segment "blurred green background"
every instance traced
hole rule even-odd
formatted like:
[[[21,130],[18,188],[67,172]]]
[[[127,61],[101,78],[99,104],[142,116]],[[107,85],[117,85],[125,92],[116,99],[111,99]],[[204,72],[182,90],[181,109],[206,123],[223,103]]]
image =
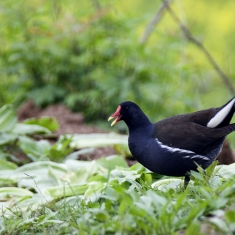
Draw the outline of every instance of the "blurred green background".
[[[141,45],[139,40],[147,25],[152,19],[163,1],[125,0],[102,1],[94,0],[81,1],[69,0],[65,1],[59,0],[1,0],[0,5],[0,69],[1,73],[0,84],[0,105],[7,103],[12,103],[17,107],[24,101],[30,98],[34,100],[36,104],[43,107],[55,103],[63,103],[73,110],[84,113],[86,121],[94,123],[106,120],[109,115],[114,112],[119,103],[126,100],[136,101],[150,117],[153,122],[169,116],[204,108],[220,106],[229,100],[232,96],[204,54],[194,45],[186,40],[178,25],[166,11],[161,20],[155,28],[146,44]],[[180,19],[188,28],[196,39],[201,41],[234,85],[235,79],[235,26],[235,1],[231,0],[174,0],[171,5]]]

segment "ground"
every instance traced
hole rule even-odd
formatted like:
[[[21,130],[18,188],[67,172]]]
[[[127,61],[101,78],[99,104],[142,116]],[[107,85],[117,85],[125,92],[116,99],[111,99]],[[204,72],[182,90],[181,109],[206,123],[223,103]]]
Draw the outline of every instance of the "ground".
[[[85,124],[84,117],[82,113],[74,113],[70,111],[67,107],[61,104],[52,105],[47,107],[46,109],[42,109],[38,107],[30,100],[29,100],[20,107],[17,112],[19,121],[22,121],[28,118],[35,117],[47,116],[51,116],[56,118],[58,122],[60,127],[55,133],[56,135],[67,134],[73,134],[77,133],[81,134],[94,133],[104,133],[106,132],[95,126]],[[218,158],[220,164],[229,164],[235,162],[234,153],[231,149],[228,141],[225,141],[223,148]],[[90,160],[111,155],[117,153],[110,147],[103,148],[98,148],[92,153],[86,156],[82,156],[83,160]],[[128,159],[128,164],[131,165],[136,161]]]

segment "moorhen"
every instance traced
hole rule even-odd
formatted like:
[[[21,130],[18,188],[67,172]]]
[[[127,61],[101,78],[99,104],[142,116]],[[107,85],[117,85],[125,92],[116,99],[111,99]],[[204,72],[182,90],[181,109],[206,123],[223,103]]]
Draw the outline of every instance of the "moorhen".
[[[190,179],[190,170],[197,171],[197,164],[206,169],[216,158],[221,150],[224,140],[227,135],[235,130],[235,124],[229,124],[235,111],[235,97],[219,108],[212,108],[191,113],[170,117],[155,123],[151,123],[147,116],[143,112],[138,105],[130,101],[122,102],[117,108],[116,112],[110,116],[109,120],[116,118],[111,125],[112,126],[122,119],[128,127],[129,131],[128,145],[132,154],[143,166],[156,173],[169,176],[184,176],[184,186],[186,187]]]

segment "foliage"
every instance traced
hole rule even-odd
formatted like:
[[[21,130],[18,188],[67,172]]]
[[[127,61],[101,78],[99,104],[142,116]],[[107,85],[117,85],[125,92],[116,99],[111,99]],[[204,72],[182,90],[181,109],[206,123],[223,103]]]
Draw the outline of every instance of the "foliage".
[[[127,153],[127,137],[115,134],[81,134],[61,136],[55,144],[51,145],[45,138],[51,136],[49,129],[54,130],[59,126],[54,119],[44,117],[40,119],[30,119],[18,124],[14,110],[7,104],[0,109],[0,133],[3,138],[1,144],[2,151],[0,155],[0,233],[5,235],[12,234],[124,234],[202,234],[233,234],[235,230],[234,223],[235,189],[234,185],[235,173],[235,163],[227,166],[218,166],[216,161],[205,171],[199,167],[197,172],[191,172],[192,178],[187,189],[183,190],[183,180],[178,178],[172,178],[155,174],[151,172],[138,163],[129,168],[124,158]],[[76,160],[80,155],[88,152],[95,148],[106,145],[113,146],[123,155],[114,155],[91,161]],[[22,164],[14,155],[9,153],[9,149],[13,148],[12,142],[27,155],[31,162]],[[34,137],[40,137],[39,141],[35,141]],[[69,153],[75,148],[80,150]]]
[[[74,110],[83,112],[88,120],[93,121],[106,119],[114,110],[119,102],[126,100],[132,100],[138,103],[147,110],[147,114],[156,119],[156,112],[159,119],[173,114],[195,110],[201,105],[197,94],[206,94],[210,89],[214,74],[206,70],[203,63],[197,64],[185,54],[187,61],[180,59],[183,43],[178,39],[178,33],[164,34],[161,26],[158,35],[152,37],[157,41],[145,47],[138,43],[138,30],[141,26],[140,22],[114,13],[112,9],[103,7],[101,11],[91,8],[89,4],[77,5],[76,1],[67,1],[66,5],[60,1],[53,2],[41,1],[4,1],[0,3],[2,10],[0,16],[4,24],[0,29],[3,33],[0,65],[2,72],[2,86],[7,88],[0,94],[1,102],[9,101],[18,104],[25,98],[33,98],[38,105],[44,106],[57,102],[62,102]],[[195,71],[202,70],[202,75]],[[207,79],[201,79],[204,75]],[[10,97],[11,92],[15,95]]]
[[[107,15],[93,23],[85,30],[81,32],[72,32],[74,37],[64,34],[65,32],[56,31],[48,38],[36,35],[26,28],[29,32],[24,36],[28,39],[14,44],[4,53],[5,69],[8,75],[13,71],[16,76],[27,78],[31,83],[29,97],[34,99],[37,104],[43,106],[56,102],[63,102],[75,111],[82,110],[86,116],[87,120],[104,119],[116,108],[117,104],[126,99],[131,99],[141,103],[141,99],[148,94],[147,90],[153,82],[158,80],[158,76],[165,77],[166,81],[170,76],[168,72],[170,64],[165,64],[165,59],[152,55],[150,59],[148,51],[136,43],[134,44],[133,39],[125,37],[132,30],[132,26],[125,24],[124,20]],[[159,84],[156,91],[163,98],[159,92],[164,92],[163,84]],[[152,94],[146,102],[149,103],[158,96]],[[62,35],[60,39],[60,43],[54,44],[59,32]],[[62,47],[61,48],[61,44],[66,44]]]
[[[48,234],[46,233],[57,234],[73,233],[92,234],[180,234],[183,230],[187,234],[208,234],[208,230],[215,231],[219,234],[225,233],[230,235],[234,230],[234,215],[233,210],[235,189],[233,184],[234,178],[234,164],[227,166],[213,166],[207,172],[208,183],[204,179],[205,173],[194,173],[194,183],[190,184],[187,190],[182,190],[183,181],[174,179],[177,184],[171,184],[172,179],[167,178],[158,180],[154,184],[150,173],[138,163],[127,169],[126,163],[121,156],[111,156],[96,161],[88,162],[73,160],[67,160],[62,164],[44,161],[27,164],[21,167],[12,170],[6,169],[0,171],[0,177],[1,181],[9,180],[7,174],[17,187],[5,187],[0,189],[0,194],[2,210],[1,221],[2,234]]]
[[[73,150],[69,147],[70,139],[66,138],[62,138],[55,144],[52,147],[49,142],[46,140],[35,141],[32,137],[40,134],[42,135],[49,134],[53,131],[57,130],[58,124],[55,118],[48,117],[36,118],[28,119],[21,123],[17,123],[17,118],[14,110],[13,110],[11,105],[4,105],[0,110],[0,159],[2,166],[6,165],[11,168],[11,164],[6,161],[6,159],[10,159],[18,163],[17,157],[16,159],[12,154],[15,152],[19,151],[18,148],[30,159],[34,161],[49,159],[56,161],[60,161]]]
[[[33,98],[38,105],[44,106],[57,102],[63,102],[74,110],[83,112],[90,121],[106,119],[123,99],[137,101],[154,120],[174,114],[195,110],[205,101],[205,106],[211,105],[220,104],[221,97],[229,96],[202,56],[183,39],[167,17],[154,33],[148,46],[141,46],[138,42],[139,33],[150,18],[148,14],[142,16],[144,10],[154,13],[156,3],[136,1],[132,4],[128,1],[119,1],[115,7],[103,7],[99,10],[92,8],[89,1],[45,1],[3,0],[0,4],[1,33],[0,66],[1,72],[0,87],[0,104],[11,103],[17,105],[27,98]],[[47,139],[58,127],[56,120],[47,117],[27,120],[18,124],[15,112],[11,105],[5,105],[0,110],[0,234],[14,234],[175,234],[235,234],[234,164],[227,166],[216,166],[216,162],[205,173],[199,168],[197,172],[192,172],[193,180],[185,191],[182,188],[182,179],[163,177],[150,172],[139,164],[128,167],[123,157],[129,155],[127,147],[126,137],[114,134],[61,136],[55,144],[51,145]],[[185,6],[195,10],[185,11],[189,15],[200,13],[189,19],[189,25],[197,36],[203,37],[209,28],[212,41],[205,37],[205,43],[212,51],[218,48],[227,56],[217,56],[220,62],[226,64],[227,72],[234,79],[233,59],[230,55],[234,49],[229,43],[216,43],[214,32],[218,31],[228,42],[232,42],[233,35],[233,1],[222,2],[184,1]],[[114,155],[94,161],[78,161],[79,155],[93,151],[94,148],[111,144],[120,155]],[[125,4],[131,4],[131,14],[136,14],[132,19],[121,13]],[[27,157],[26,162],[16,158],[19,152]],[[206,4],[213,10],[202,13]],[[200,25],[201,16],[205,17]],[[214,55],[220,54],[215,50]],[[208,100],[209,96],[216,97]]]
[[[127,156],[131,156],[130,152],[127,145],[127,136],[125,136],[114,134],[82,134],[60,136],[58,140],[55,144],[51,145],[48,140],[44,139],[37,141],[33,138],[43,138],[50,137],[51,131],[56,131],[59,126],[55,118],[50,117],[32,118],[28,119],[21,123],[18,123],[16,115],[11,105],[4,105],[0,110],[0,158],[2,165],[7,165],[11,164],[5,161],[7,159],[11,159],[18,163],[18,161],[12,154],[20,150],[22,153],[32,161],[52,160],[53,161],[62,162],[66,156],[70,159],[76,158],[81,154],[85,154],[93,151],[92,148],[106,146],[114,146],[117,152]],[[80,150],[69,155],[74,149],[80,149]]]

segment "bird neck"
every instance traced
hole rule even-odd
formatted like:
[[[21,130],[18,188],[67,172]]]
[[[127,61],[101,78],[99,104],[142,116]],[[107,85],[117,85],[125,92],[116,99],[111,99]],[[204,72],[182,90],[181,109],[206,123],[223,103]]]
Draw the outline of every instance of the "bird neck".
[[[142,112],[137,115],[135,115],[132,119],[124,120],[124,121],[128,127],[129,131],[130,132],[139,130],[143,128],[150,127],[152,126],[152,124],[146,115]]]

